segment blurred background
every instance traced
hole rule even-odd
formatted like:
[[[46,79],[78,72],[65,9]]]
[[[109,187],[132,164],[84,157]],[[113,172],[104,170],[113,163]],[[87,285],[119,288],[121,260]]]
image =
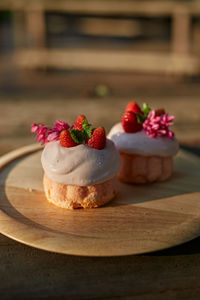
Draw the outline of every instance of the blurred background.
[[[195,0],[59,0],[0,0],[0,154],[16,148],[34,142],[33,137],[30,133],[30,125],[34,122],[40,122],[50,125],[57,119],[72,123],[78,114],[84,113],[94,126],[104,125],[108,132],[112,125],[120,120],[124,108],[128,101],[134,100],[141,104],[146,101],[153,108],[165,107],[168,112],[176,116],[174,129],[179,140],[185,145],[200,145],[200,1]]]

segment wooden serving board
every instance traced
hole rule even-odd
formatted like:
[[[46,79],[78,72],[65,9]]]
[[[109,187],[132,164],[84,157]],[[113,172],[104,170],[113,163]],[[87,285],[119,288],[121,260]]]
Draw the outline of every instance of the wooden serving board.
[[[175,169],[172,178],[166,182],[146,185],[133,185],[119,184],[120,194],[107,206],[95,209],[80,209],[72,211],[56,207],[45,199],[42,183],[43,172],[40,161],[41,150],[39,145],[30,145],[7,154],[0,159],[0,232],[9,237],[23,243],[37,248],[60,253],[89,256],[107,256],[126,255],[144,253],[167,248],[190,240],[200,235],[200,159],[181,150],[175,161]]]

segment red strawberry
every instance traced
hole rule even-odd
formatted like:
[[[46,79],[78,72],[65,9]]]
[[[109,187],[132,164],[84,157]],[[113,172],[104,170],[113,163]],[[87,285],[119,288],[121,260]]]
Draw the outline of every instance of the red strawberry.
[[[126,107],[125,112],[130,111],[134,113],[138,113],[143,114],[143,113],[141,109],[137,103],[133,101],[131,101],[131,103],[130,101]]]
[[[130,133],[134,133],[139,131],[142,130],[142,124],[139,124],[137,120],[136,114],[130,111],[126,112],[125,112],[122,117],[122,125],[125,132]]]
[[[100,150],[105,148],[106,142],[106,133],[104,127],[99,127],[97,128],[93,131],[91,136],[86,142],[86,143],[89,147],[94,148]]]
[[[158,108],[160,109],[155,110],[155,114],[156,116],[160,116],[164,114],[165,114],[165,110],[162,108]]]
[[[83,115],[79,115],[74,123],[73,128],[78,130],[82,131],[83,127],[82,129],[82,125],[83,121],[87,118]]]
[[[77,145],[78,145],[72,138],[69,130],[63,130],[60,135],[60,142],[61,146],[66,147],[73,147]]]

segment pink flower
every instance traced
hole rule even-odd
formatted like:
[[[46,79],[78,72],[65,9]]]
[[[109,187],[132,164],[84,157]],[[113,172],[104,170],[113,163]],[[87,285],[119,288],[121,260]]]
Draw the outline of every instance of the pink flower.
[[[37,142],[41,142],[41,146],[42,145],[51,141],[59,140],[59,137],[62,130],[66,130],[69,129],[69,125],[66,123],[59,120],[58,121],[57,120],[52,128],[48,127],[43,124],[39,123],[33,123],[31,127],[31,132],[36,133],[36,136]]]
[[[48,128],[44,125],[40,123],[33,123],[31,127],[31,132],[37,133],[36,134],[36,136],[37,142],[41,142],[41,145],[44,145],[47,141],[47,134]]]
[[[53,127],[49,129],[47,139],[48,142],[55,140],[59,140],[60,133],[64,130],[67,130],[71,127],[68,124],[68,123],[58,120],[54,123],[54,126]]]
[[[168,128],[171,125],[173,125],[174,116],[169,116],[168,114],[164,114],[159,116],[156,116],[155,110],[151,110],[153,111],[150,111],[147,118],[143,124],[143,128],[146,134],[151,137],[154,138],[161,136],[165,136],[171,139],[174,139],[174,132]]]
[[[41,124],[37,123],[39,124],[33,123],[31,127],[31,132],[37,132],[38,129],[40,125],[43,125]]]
[[[58,132],[50,132],[52,133],[48,133],[47,139],[47,143],[48,142],[56,140],[59,140],[59,136],[61,134]]]
[[[68,124],[68,123],[58,120],[55,122],[55,123],[53,128],[51,129],[54,129],[60,132],[64,130],[68,130],[70,127]]]

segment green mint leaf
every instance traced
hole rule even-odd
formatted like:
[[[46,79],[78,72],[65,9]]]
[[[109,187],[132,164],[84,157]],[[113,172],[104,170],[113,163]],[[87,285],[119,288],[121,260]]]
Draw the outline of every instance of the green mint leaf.
[[[84,131],[87,133],[87,137],[90,138],[92,134],[92,129],[93,128],[89,127]]]
[[[78,144],[83,143],[83,142],[85,139],[84,133],[82,131],[75,129],[71,128],[73,129],[70,129],[70,134],[73,140]]]
[[[145,120],[146,119],[148,115],[151,110],[151,108],[147,105],[149,104],[143,103],[143,109],[142,110],[145,116]]]
[[[143,115],[139,113],[136,113],[137,121],[139,124],[143,124],[146,119],[147,118]]]
[[[82,124],[83,132],[83,133],[85,137],[85,139],[90,138],[92,133],[92,129],[91,126],[86,119],[85,119]]]

